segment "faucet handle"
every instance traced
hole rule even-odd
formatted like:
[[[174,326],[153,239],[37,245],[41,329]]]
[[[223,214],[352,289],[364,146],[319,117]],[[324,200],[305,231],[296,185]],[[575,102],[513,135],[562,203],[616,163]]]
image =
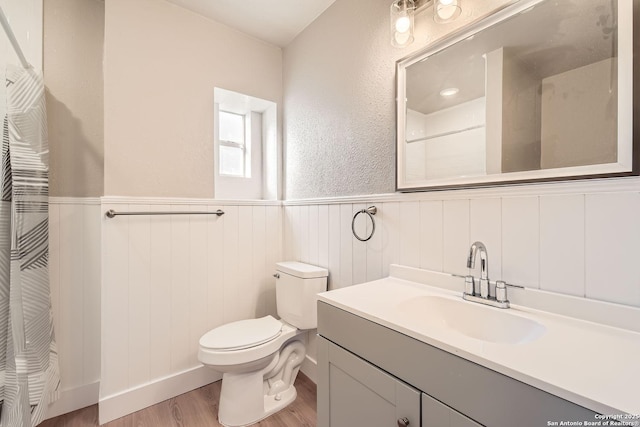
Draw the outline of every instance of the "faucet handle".
[[[465,293],[469,295],[475,295],[475,289],[474,280],[473,276],[469,275],[468,275],[466,276],[465,277]]]
[[[507,295],[506,282],[499,280],[497,281],[496,282],[496,300],[499,302],[507,302]]]

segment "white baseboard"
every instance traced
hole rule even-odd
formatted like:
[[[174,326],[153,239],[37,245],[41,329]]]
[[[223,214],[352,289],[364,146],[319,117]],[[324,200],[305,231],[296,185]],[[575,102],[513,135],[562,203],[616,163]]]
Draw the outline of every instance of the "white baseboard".
[[[99,390],[100,382],[96,380],[96,382],[71,389],[61,391],[60,396],[56,401],[50,404],[47,413],[46,419],[52,418],[64,414],[93,405],[98,403],[99,397]]]
[[[300,367],[300,371],[306,375],[310,380],[317,384],[317,361],[308,355],[306,355],[304,360]]]
[[[99,398],[99,419],[100,425],[140,410],[179,395],[222,379],[222,375],[202,365],[136,387],[119,393]]]

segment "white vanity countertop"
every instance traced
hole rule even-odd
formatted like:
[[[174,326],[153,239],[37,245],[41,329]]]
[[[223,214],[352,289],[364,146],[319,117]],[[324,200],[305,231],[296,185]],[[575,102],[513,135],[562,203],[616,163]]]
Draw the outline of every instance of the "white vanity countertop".
[[[407,318],[397,306],[411,298],[425,296],[438,296],[461,300],[461,293],[410,281],[391,277],[319,294],[319,300],[476,363],[604,415],[622,414],[640,414],[640,333],[511,304],[510,314],[535,320],[546,327],[546,333],[532,342],[517,344],[493,343],[472,338],[438,324],[428,323],[421,325]],[[488,310],[500,310],[495,308],[464,302],[477,305]]]

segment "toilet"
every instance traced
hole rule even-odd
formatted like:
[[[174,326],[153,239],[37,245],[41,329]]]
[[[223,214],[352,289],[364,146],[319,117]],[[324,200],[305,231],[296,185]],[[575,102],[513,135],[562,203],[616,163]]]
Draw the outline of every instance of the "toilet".
[[[323,268],[298,262],[281,262],[276,264],[276,298],[279,320],[269,315],[261,318],[236,321],[216,328],[203,335],[199,341],[198,359],[201,363],[223,374],[218,414],[219,423],[228,427],[246,426],[255,423],[280,410],[295,400],[297,394],[293,384],[306,354],[303,331],[317,327],[317,294],[326,290],[328,271]]]

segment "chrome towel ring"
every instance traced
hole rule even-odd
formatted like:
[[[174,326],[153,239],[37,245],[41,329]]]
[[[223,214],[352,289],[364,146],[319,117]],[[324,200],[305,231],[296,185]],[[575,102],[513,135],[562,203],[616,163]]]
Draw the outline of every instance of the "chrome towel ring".
[[[375,232],[375,220],[373,216],[378,212],[376,206],[371,206],[361,210],[355,213],[353,217],[351,227],[352,225],[352,232],[355,237],[360,241],[365,242],[371,239]],[[363,213],[367,214],[371,220],[372,224],[372,229],[370,234],[366,238],[362,238],[356,233],[355,228],[355,221],[358,216]]]

